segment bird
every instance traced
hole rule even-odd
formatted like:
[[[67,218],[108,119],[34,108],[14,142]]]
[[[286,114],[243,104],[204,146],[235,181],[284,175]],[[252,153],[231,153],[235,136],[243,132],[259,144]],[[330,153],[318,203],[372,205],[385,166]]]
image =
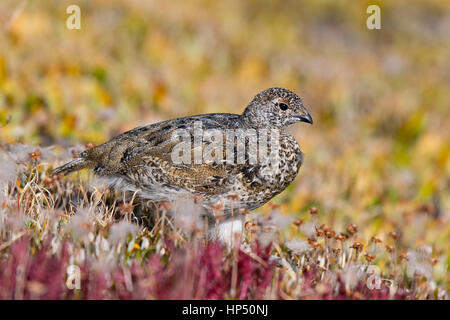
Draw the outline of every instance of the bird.
[[[109,185],[116,190],[136,192],[142,199],[147,199],[157,202],[172,202],[184,196],[202,198],[202,208],[209,212],[215,208],[220,207],[225,218],[223,222],[219,237],[223,238],[236,231],[242,230],[242,219],[236,218],[238,212],[251,211],[261,206],[283,191],[295,179],[303,162],[303,154],[296,140],[285,128],[297,122],[313,123],[312,117],[299,96],[286,88],[273,87],[260,92],[254,96],[241,114],[215,113],[196,115],[173,119],[135,128],[121,134],[102,144],[83,151],[79,157],[53,170],[51,175],[62,174],[66,175],[82,169],[92,169],[95,175],[107,179]],[[264,143],[267,153],[258,153]],[[233,223],[230,227],[230,218],[233,214]],[[243,148],[242,157],[238,157]]]

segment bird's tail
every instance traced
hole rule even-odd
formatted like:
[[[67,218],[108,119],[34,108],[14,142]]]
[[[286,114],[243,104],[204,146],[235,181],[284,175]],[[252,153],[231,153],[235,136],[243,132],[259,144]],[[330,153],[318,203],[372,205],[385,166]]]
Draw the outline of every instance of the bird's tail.
[[[65,175],[85,168],[89,168],[90,167],[89,163],[90,162],[83,158],[77,158],[63,165],[52,170],[51,175],[54,175],[62,173]]]

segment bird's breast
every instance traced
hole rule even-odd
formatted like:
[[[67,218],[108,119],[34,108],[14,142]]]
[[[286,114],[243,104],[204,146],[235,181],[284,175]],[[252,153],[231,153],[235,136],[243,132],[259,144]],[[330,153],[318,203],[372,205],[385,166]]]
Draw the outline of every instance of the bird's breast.
[[[303,155],[299,146],[295,138],[287,134],[285,134],[280,137],[280,141],[278,153],[278,157],[274,158],[268,158],[261,170],[261,174],[269,183],[274,184],[278,187],[285,187],[294,180],[303,161]]]

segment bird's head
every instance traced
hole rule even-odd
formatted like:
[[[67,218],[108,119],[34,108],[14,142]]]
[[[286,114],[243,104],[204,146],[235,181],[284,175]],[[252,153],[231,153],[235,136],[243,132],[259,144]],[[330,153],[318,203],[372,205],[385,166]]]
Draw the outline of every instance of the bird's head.
[[[243,119],[253,127],[261,128],[265,127],[280,128],[286,127],[297,122],[306,122],[312,124],[313,121],[308,111],[304,105],[300,97],[294,93],[284,88],[271,88],[258,93],[248,105],[242,115]]]

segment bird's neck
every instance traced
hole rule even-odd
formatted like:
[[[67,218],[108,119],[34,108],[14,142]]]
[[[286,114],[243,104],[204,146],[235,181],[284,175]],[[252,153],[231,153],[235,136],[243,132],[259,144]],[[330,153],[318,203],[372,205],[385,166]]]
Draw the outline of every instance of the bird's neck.
[[[253,110],[249,108],[246,108],[242,114],[240,115],[240,119],[243,125],[244,126],[249,128],[258,129],[277,129],[281,131],[282,129],[276,127],[272,125],[264,118],[259,114],[258,114]]]

